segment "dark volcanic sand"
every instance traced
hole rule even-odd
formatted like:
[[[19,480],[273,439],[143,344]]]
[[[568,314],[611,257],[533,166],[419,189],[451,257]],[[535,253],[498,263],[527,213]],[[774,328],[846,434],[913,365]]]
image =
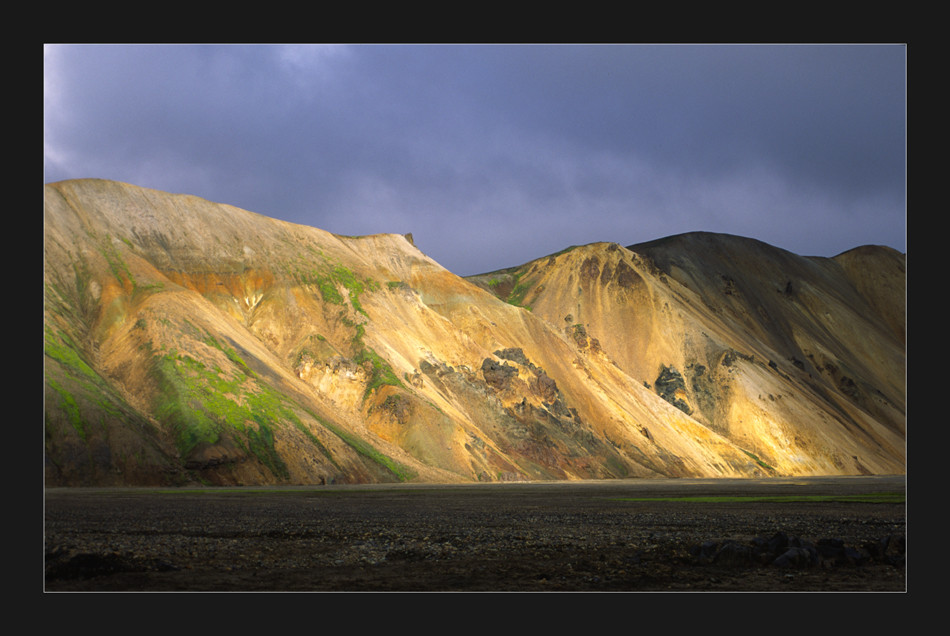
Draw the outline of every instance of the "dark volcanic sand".
[[[629,502],[617,498],[695,495],[763,495],[846,494],[905,491],[904,476],[754,480],[645,480],[569,483],[349,486],[180,490],[110,489],[49,489],[45,495],[46,591],[824,591],[906,591],[905,566],[877,560],[858,565],[783,567],[753,563],[729,564],[701,562],[689,549],[704,542],[731,539],[748,545],[755,537],[770,537],[779,532],[813,542],[831,537],[855,547],[906,533],[905,504],[835,503],[739,503]]]

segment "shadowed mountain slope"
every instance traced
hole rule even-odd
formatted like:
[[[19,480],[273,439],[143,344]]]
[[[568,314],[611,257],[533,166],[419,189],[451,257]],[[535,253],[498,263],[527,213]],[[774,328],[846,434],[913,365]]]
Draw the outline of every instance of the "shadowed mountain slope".
[[[627,248],[609,242],[578,247],[515,268],[464,279],[440,267],[402,235],[340,236],[195,198],[96,179],[46,185],[44,294],[46,485],[237,484],[619,478],[628,477],[902,473],[904,469],[904,255],[869,246],[829,259],[800,257],[749,239],[711,234],[690,234]]]

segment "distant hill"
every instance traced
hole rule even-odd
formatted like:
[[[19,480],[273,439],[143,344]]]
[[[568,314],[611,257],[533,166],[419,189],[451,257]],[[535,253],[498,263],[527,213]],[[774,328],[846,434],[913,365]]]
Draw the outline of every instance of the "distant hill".
[[[705,477],[888,474],[905,472],[905,256],[886,247],[863,246],[832,258],[801,257],[749,238],[694,232],[630,247],[608,242],[576,246],[519,266],[465,278],[450,273],[400,235],[341,236],[185,195],[170,194],[105,180],[77,180],[46,185],[44,297],[46,485],[286,484],[589,479],[677,476]]]

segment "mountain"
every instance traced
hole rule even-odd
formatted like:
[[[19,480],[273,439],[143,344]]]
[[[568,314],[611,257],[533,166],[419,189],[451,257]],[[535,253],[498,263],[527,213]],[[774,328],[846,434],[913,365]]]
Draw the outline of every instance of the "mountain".
[[[891,474],[905,471],[905,256],[886,247],[864,246],[832,258],[802,257],[751,239],[698,232],[627,247],[612,242],[577,246],[516,267],[462,279],[420,252],[409,235],[341,236],[200,199],[100,179],[49,183],[45,189],[44,348],[45,483],[49,485],[287,484],[756,476]]]

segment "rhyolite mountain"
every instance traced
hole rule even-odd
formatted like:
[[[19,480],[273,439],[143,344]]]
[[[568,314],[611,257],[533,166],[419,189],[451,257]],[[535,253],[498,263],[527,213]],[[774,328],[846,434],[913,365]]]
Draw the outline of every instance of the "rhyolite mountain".
[[[417,248],[409,235],[342,236],[197,198],[102,180],[73,180],[45,185],[44,248],[44,408],[46,485],[293,484],[886,474],[905,473],[905,255],[886,247],[863,246],[831,258],[799,256],[758,241],[723,234],[691,233],[628,247],[609,242],[576,246],[519,266],[465,278],[448,271]]]

